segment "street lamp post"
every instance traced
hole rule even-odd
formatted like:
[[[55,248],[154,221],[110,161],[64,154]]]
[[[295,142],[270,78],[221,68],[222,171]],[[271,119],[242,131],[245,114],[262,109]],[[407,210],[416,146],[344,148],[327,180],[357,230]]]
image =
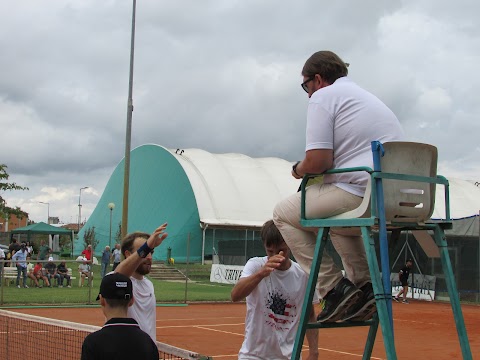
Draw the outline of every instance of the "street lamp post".
[[[49,202],[45,202],[39,201],[39,203],[44,204],[48,205],[47,206],[47,224],[49,224],[49,218],[50,220],[49,211],[49,204],[50,206]]]
[[[112,202],[108,204],[108,208],[110,209],[110,224],[109,241],[109,246],[111,250],[112,234],[112,219],[113,209],[115,208],[115,204]]]
[[[77,234],[78,234],[80,230],[81,216],[81,206],[82,208],[81,201],[81,194],[82,190],[89,188],[87,187],[89,186],[80,188],[79,195],[79,201],[78,205],[79,209],[78,226]]]

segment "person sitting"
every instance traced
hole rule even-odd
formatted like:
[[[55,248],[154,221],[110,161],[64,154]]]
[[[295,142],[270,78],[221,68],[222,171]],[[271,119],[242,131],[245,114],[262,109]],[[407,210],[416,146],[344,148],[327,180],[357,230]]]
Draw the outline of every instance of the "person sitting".
[[[71,286],[71,277],[68,273],[68,268],[66,267],[66,263],[65,261],[61,261],[61,262],[57,267],[57,272],[59,276],[59,287],[63,287],[63,280],[66,279],[66,284],[69,289]]]
[[[57,285],[59,285],[59,282],[60,276],[57,272],[57,267],[55,263],[53,261],[53,257],[49,257],[48,259],[48,263],[44,266],[50,285],[48,286],[52,287],[53,285],[53,279],[57,279]]]
[[[39,285],[39,283],[37,277],[35,276],[33,272],[34,268],[34,264],[33,264],[29,261],[31,260],[30,256],[27,256],[27,277],[33,281],[35,285],[35,287],[41,288],[43,286]]]
[[[41,278],[43,281],[45,286],[51,286],[47,277],[44,273],[43,270],[43,266],[41,262],[37,262],[33,269],[33,274],[37,280],[37,283]]]
[[[81,285],[83,288],[85,277],[89,278],[88,279],[89,283],[90,284],[93,277],[93,273],[91,273],[90,269],[90,265],[88,264],[88,260],[84,257],[82,260],[82,264],[80,264],[78,269],[81,277]]]

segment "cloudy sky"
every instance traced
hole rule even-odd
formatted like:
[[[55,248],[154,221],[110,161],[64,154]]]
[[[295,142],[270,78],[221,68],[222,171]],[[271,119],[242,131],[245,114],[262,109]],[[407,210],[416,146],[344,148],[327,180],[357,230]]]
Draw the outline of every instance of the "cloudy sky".
[[[384,101],[398,116],[410,140],[431,143],[439,148],[440,174],[471,180],[480,180],[480,152],[478,138],[480,131],[480,104],[478,100],[480,52],[479,2],[438,0],[410,1],[323,1],[307,0],[281,2],[270,0],[138,0],[137,5],[133,102],[132,148],[147,143],[159,144],[169,148],[199,148],[215,153],[239,152],[254,157],[276,156],[292,161],[302,158],[304,151],[307,96],[300,87],[300,71],[306,59],[317,50],[332,50],[350,64],[349,77]],[[14,1],[0,0],[0,163],[7,164],[11,182],[30,187],[30,191],[2,193],[9,206],[20,206],[35,221],[46,221],[48,208],[38,201],[49,202],[50,216],[58,216],[62,222],[78,222],[79,188],[89,186],[82,193],[82,221],[92,213],[111,174],[124,155],[127,106],[132,0],[20,0]]]

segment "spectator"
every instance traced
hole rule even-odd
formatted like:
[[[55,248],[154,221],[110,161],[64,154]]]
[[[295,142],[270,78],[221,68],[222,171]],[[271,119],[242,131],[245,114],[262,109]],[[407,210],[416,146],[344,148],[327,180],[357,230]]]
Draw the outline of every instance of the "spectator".
[[[47,277],[44,273],[43,269],[43,265],[41,262],[37,262],[33,269],[33,274],[37,280],[43,280],[45,286],[49,287],[50,285],[50,284]]]
[[[121,260],[121,255],[120,244],[116,243],[118,244],[115,244],[115,248],[112,253],[113,259],[113,266],[112,271],[115,271],[116,267],[117,267]]]
[[[52,250],[50,249],[48,245],[46,245],[44,240],[41,240],[38,257],[36,258],[39,260],[45,260]]]
[[[9,251],[11,255],[11,257],[18,251],[19,251],[21,247],[18,243],[16,239],[12,239],[12,241],[10,245],[9,246]]]
[[[4,268],[5,254],[3,250],[3,249],[0,248],[0,279],[2,278],[3,268]],[[1,283],[0,281],[0,285],[1,287]]]
[[[101,265],[101,277],[103,278],[106,274],[108,271],[108,269],[111,257],[110,247],[108,246],[106,246],[102,254]]]
[[[72,287],[71,286],[71,277],[68,273],[68,268],[66,267],[66,263],[65,261],[61,261],[61,262],[57,267],[57,272],[59,276],[59,287],[62,288],[63,286],[63,280],[66,279],[67,281],[66,283],[68,288]]]
[[[30,256],[27,256],[27,277],[29,278],[35,283],[35,287],[39,287],[39,288],[43,287],[39,284],[37,277],[34,274],[34,264],[33,264],[29,261],[31,260]]]
[[[82,264],[80,264],[78,269],[81,277],[81,285],[83,288],[85,277],[89,278],[88,279],[90,285],[93,275],[90,271],[90,265],[88,264],[88,260],[84,257],[82,260]]]
[[[57,267],[55,263],[53,261],[53,257],[48,257],[48,262],[44,267],[46,271],[46,274],[50,284],[49,286],[52,287],[53,285],[53,279],[57,279],[57,285],[61,284],[60,283],[60,276],[57,272]]]
[[[20,287],[20,276],[23,275],[23,286],[24,288],[28,288],[28,286],[26,282],[27,276],[27,266],[26,261],[27,253],[25,244],[22,244],[19,251],[16,252],[12,257],[12,261],[16,262],[17,271],[17,275],[16,284],[19,289]]]
[[[29,241],[26,242],[26,247],[28,254],[28,256],[32,256],[34,252],[33,250],[33,246],[31,245]]]
[[[92,245],[88,245],[86,249],[83,250],[81,254],[89,261],[92,259]]]
[[[159,353],[156,344],[145,332],[141,330],[137,322],[133,319],[127,316],[128,308],[132,306],[135,300],[133,296],[132,283],[128,277],[119,273],[113,273],[104,277],[100,286],[100,293],[97,298],[100,302],[102,309],[107,321],[102,329],[88,335],[83,342],[81,360],[104,360],[135,359],[155,360],[159,359]]]

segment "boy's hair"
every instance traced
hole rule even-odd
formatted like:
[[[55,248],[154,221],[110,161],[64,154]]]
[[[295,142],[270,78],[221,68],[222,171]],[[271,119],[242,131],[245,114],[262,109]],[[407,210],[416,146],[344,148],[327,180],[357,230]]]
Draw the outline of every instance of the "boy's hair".
[[[132,232],[134,233],[127,234],[122,241],[121,246],[121,252],[124,257],[125,257],[125,251],[129,251],[132,252],[133,248],[133,244],[136,238],[143,238],[147,241],[150,236],[150,234],[143,232]]]
[[[273,220],[269,220],[263,224],[261,231],[261,236],[264,246],[267,247],[274,245],[278,245],[284,242],[284,240],[280,232],[274,223]]]
[[[104,298],[104,299],[109,306],[109,307],[114,308],[123,308],[128,309],[129,304],[131,299],[112,299]]]
[[[304,66],[302,71],[302,75],[308,77],[312,77],[316,74],[318,74],[326,81],[330,84],[333,84],[338,78],[343,77],[348,75],[348,71],[347,64],[342,61],[339,56],[334,53],[330,51],[318,51],[311,56],[306,62]]]

